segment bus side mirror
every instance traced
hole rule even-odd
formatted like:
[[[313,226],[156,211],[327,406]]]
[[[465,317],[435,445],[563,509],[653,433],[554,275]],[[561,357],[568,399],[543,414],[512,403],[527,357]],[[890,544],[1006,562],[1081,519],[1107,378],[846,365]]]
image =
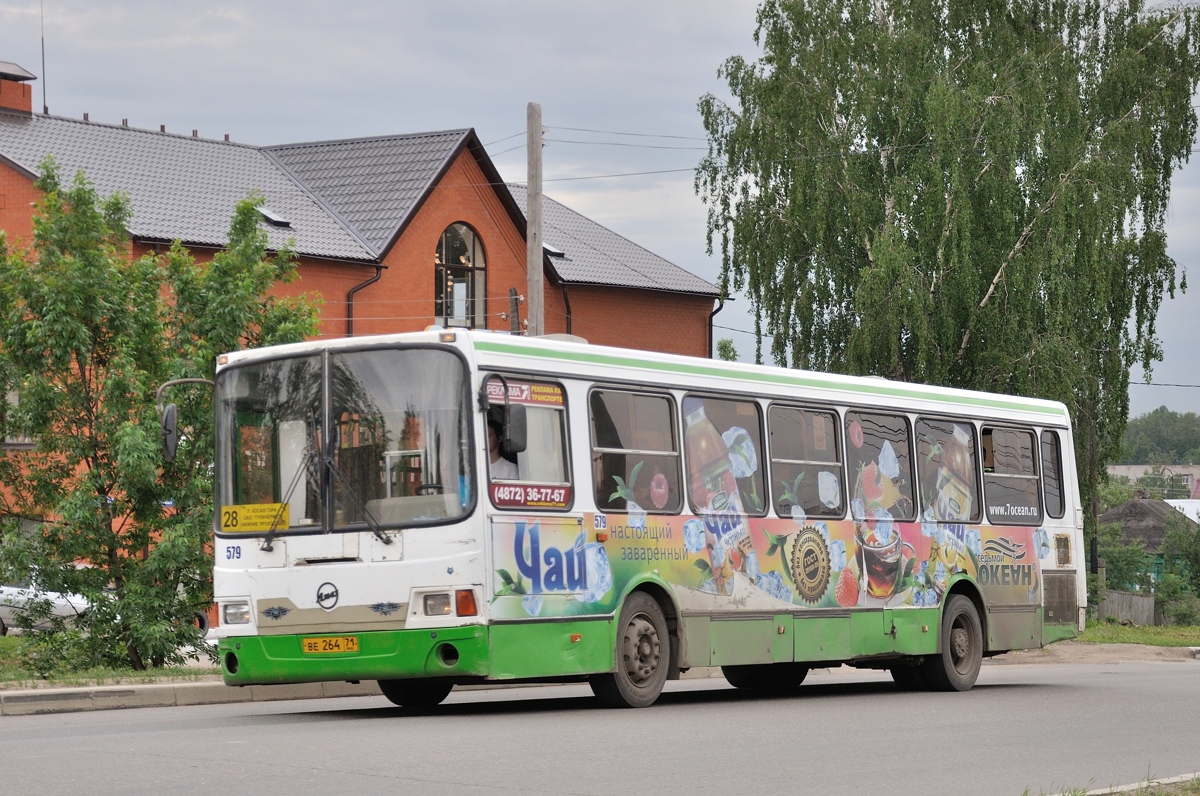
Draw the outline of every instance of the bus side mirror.
[[[525,452],[527,445],[527,432],[526,407],[521,404],[509,404],[504,429],[503,449],[506,453],[515,454]]]
[[[161,427],[163,454],[165,461],[175,461],[179,437],[177,419],[177,409],[175,404],[168,404],[163,411],[161,421]]]

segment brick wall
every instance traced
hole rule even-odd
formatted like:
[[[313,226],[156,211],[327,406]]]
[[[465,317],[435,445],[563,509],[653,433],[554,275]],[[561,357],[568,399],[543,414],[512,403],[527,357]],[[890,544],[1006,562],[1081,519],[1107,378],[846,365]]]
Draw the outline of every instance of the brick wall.
[[[0,229],[5,232],[10,250],[29,245],[33,232],[32,218],[33,204],[40,198],[31,179],[0,161]]]
[[[28,83],[9,80],[0,78],[0,108],[30,113],[32,109],[32,94],[31,87]]]
[[[708,357],[708,320],[714,306],[714,299],[652,291],[592,286],[572,286],[568,289],[573,319],[572,332],[587,339],[590,343],[641,349],[703,357]]]

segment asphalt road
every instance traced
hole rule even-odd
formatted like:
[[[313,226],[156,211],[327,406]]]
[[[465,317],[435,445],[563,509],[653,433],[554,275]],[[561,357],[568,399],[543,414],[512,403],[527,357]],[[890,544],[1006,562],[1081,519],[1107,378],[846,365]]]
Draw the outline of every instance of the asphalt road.
[[[0,718],[0,794],[204,793],[319,794],[819,794],[985,794],[1058,793],[1065,787],[1093,788],[1200,771],[1200,662],[985,666],[978,687],[965,694],[897,693],[887,675],[846,669],[812,674],[796,697],[767,698],[736,691],[719,679],[673,683],[656,706],[639,711],[597,708],[585,685],[455,693],[437,710],[418,714],[393,707],[380,697],[147,709]]]

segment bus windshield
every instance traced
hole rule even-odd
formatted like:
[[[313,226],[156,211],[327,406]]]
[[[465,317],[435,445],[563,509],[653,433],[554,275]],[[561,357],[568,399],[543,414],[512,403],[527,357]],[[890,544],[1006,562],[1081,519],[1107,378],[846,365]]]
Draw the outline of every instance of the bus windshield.
[[[430,348],[368,350],[281,359],[232,368],[219,374],[217,388],[219,530],[227,532],[275,532],[293,529],[355,530],[451,520],[463,516],[473,503],[469,400],[464,363],[452,352]]]

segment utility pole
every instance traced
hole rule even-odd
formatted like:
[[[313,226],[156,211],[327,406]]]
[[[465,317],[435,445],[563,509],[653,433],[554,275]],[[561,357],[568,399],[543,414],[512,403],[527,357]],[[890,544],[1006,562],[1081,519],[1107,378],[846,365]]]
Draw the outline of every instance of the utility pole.
[[[543,283],[542,198],[542,158],[543,136],[541,108],[539,104],[530,102],[527,107],[527,277],[528,308],[527,313],[528,324],[527,335],[540,336],[544,334]]]

